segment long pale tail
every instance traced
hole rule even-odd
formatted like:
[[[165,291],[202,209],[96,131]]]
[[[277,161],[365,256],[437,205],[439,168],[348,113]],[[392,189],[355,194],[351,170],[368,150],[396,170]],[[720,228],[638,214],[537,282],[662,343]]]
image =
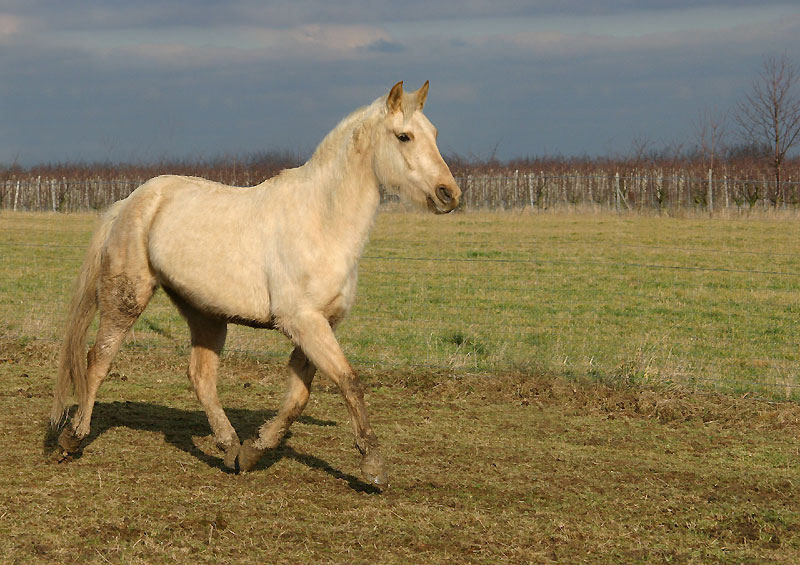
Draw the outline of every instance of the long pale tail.
[[[119,212],[119,202],[106,213],[92,238],[77,279],[74,292],[70,304],[64,340],[61,349],[54,393],[54,401],[50,419],[52,427],[59,427],[64,421],[69,410],[68,399],[73,392],[80,404],[87,397],[87,354],[86,347],[88,330],[97,310],[97,288],[100,273],[102,250],[114,220]]]

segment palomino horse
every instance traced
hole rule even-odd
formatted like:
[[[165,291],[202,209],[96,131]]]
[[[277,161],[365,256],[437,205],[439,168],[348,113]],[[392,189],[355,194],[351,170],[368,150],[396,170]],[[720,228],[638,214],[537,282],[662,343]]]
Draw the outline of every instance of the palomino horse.
[[[422,112],[428,90],[428,82],[416,92],[404,93],[401,81],[385,96],[349,115],[327,135],[307,163],[250,188],[231,187],[195,177],[163,176],[149,180],[108,210],[94,236],[79,274],[60,359],[51,418],[53,429],[65,425],[57,441],[65,455],[76,452],[88,434],[96,395],[124,338],[159,286],[163,288],[188,322],[192,342],[188,374],[228,467],[242,472],[251,470],[265,451],[276,447],[307,404],[312,380],[317,368],[338,386],[349,412],[365,478],[374,485],[387,483],[385,464],[366,413],[362,387],[333,334],[335,329],[352,307],[356,292],[357,266],[379,205],[379,187],[395,192],[436,213],[447,213],[457,207],[461,193],[436,145],[437,130]],[[288,391],[276,416],[261,427],[256,437],[241,444],[219,401],[216,389],[218,358],[225,341],[228,322],[282,331],[295,345],[289,361]],[[94,344],[86,355],[86,333],[98,309],[100,323]],[[68,413],[67,397],[74,391],[78,406],[70,423],[63,425]]]

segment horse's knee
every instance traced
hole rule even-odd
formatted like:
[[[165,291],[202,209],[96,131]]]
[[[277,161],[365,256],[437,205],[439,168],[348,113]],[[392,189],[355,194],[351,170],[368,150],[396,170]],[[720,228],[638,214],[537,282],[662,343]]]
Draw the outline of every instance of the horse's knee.
[[[292,422],[301,415],[309,400],[310,396],[310,391],[306,388],[300,388],[292,391],[291,397],[286,399],[286,415],[289,422]]]
[[[348,404],[353,406],[358,405],[363,405],[364,399],[364,389],[362,384],[356,373],[351,371],[340,376],[334,381]]]

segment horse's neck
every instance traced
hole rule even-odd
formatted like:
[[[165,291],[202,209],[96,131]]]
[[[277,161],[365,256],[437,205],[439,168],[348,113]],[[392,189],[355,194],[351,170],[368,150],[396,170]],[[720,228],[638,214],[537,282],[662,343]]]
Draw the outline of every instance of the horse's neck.
[[[348,162],[343,168],[331,170],[326,174],[320,175],[318,187],[321,207],[320,218],[326,230],[335,241],[330,241],[334,245],[341,245],[344,252],[353,260],[358,260],[366,243],[376,215],[380,198],[377,180],[371,168]]]
[[[372,169],[372,157],[370,152],[360,152],[349,142],[353,131],[349,127],[337,140],[346,147],[331,145],[324,152],[317,152],[309,162],[295,171],[294,177],[301,180],[297,189],[292,190],[294,197],[302,199],[302,206],[320,227],[325,235],[325,242],[336,255],[341,255],[350,263],[359,259],[367,240],[376,215],[380,198],[377,178]]]

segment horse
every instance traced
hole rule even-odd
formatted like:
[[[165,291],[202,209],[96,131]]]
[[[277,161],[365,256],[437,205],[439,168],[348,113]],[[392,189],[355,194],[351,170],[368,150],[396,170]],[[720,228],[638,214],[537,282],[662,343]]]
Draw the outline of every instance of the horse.
[[[195,177],[165,175],[150,179],[108,209],[92,237],[71,300],[57,374],[50,423],[63,459],[76,454],[89,434],[92,412],[98,391],[123,340],[160,286],[189,325],[191,346],[187,375],[205,412],[225,466],[237,474],[251,471],[265,451],[276,448],[308,402],[312,381],[318,369],[334,383],[344,398],[361,458],[360,469],[367,482],[378,487],[388,484],[386,465],[366,412],[362,385],[333,333],[352,307],[356,295],[357,269],[380,203],[380,187],[439,215],[457,208],[461,192],[437,147],[437,130],[423,113],[430,83],[413,92],[404,92],[401,80],[385,95],[345,117],[323,140],[307,162],[252,187],[234,187]],[[288,389],[276,416],[262,425],[256,436],[241,443],[218,399],[216,387],[219,360],[229,323],[278,330],[294,344],[288,365]],[[87,355],[87,332],[99,311],[97,335]],[[77,409],[69,420],[71,394],[77,401]]]

